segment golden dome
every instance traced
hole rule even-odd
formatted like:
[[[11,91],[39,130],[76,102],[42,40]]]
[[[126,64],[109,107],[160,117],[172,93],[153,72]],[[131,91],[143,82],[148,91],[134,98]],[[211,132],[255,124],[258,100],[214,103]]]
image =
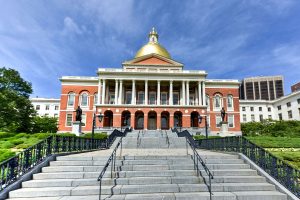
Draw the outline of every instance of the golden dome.
[[[162,46],[158,43],[158,35],[154,28],[153,28],[151,32],[149,34],[149,42],[145,45],[136,53],[135,58],[150,54],[155,53],[153,54],[157,54],[163,56],[167,58],[171,58],[171,57],[168,51]]]

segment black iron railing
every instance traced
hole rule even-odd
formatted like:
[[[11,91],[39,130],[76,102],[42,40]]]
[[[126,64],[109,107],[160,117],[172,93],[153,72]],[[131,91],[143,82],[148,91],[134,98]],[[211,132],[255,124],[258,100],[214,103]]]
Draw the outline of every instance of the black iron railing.
[[[261,147],[258,146],[244,137],[224,137],[226,138],[203,139],[195,141],[198,144],[199,148],[211,150],[223,151],[238,152],[242,153],[246,156],[270,175],[285,187],[299,198],[300,198],[300,170],[296,169],[284,161],[276,157]]]
[[[166,140],[166,144],[168,145],[168,149],[170,146],[170,142],[169,137],[166,130],[165,129]]]
[[[186,145],[187,155],[188,153],[188,145],[189,145],[193,152],[192,158],[194,163],[194,169],[196,170],[197,174],[197,176],[201,176],[202,177],[204,182],[207,187],[210,194],[210,200],[212,200],[212,194],[213,196],[211,184],[211,179],[213,179],[213,175],[212,174],[198,153],[196,149],[198,147],[191,134],[186,130],[179,132],[178,131],[175,127],[172,131],[177,133],[178,137],[185,137],[186,139]],[[208,183],[205,177],[203,175],[200,168],[199,167],[199,163],[201,164],[204,170],[208,176]]]
[[[106,148],[107,144],[107,139],[95,139],[93,140],[88,138],[76,137],[72,137],[60,136],[55,134],[32,146],[19,153],[13,157],[1,163],[0,164],[0,191],[1,191],[11,184],[13,183],[34,167],[39,164],[43,162],[47,157],[53,154],[68,152],[78,152],[94,150],[104,148]]]
[[[101,194],[102,184],[102,180],[106,171],[109,166],[110,164],[111,166],[111,178],[114,178],[115,173],[116,169],[116,157],[117,159],[116,153],[120,145],[120,159],[122,155],[122,142],[123,138],[122,136],[114,149],[112,153],[108,159],[101,172],[97,180],[99,181],[99,200],[101,200]]]

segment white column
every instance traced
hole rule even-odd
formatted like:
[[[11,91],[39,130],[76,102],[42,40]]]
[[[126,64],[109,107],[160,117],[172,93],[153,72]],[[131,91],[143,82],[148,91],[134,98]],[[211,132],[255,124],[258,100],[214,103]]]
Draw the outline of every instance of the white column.
[[[135,103],[135,91],[136,93],[135,89],[136,91],[135,86],[135,80],[132,80],[132,103],[130,103],[134,105]]]
[[[157,105],[160,105],[160,81],[157,81]]]
[[[145,103],[143,104],[148,105],[148,80],[145,80]]]
[[[115,83],[115,104],[118,104],[119,103],[118,94],[118,81],[116,78]]]
[[[102,105],[105,104],[105,97],[106,85],[106,81],[107,80],[103,79],[102,92],[102,98],[101,103]]]
[[[122,99],[123,101],[123,80],[120,80],[120,84],[119,93],[119,104],[122,104],[123,103]]]
[[[202,98],[201,87],[201,83],[199,80],[198,85],[198,105],[204,105],[202,102]]]
[[[98,86],[98,92],[97,96],[98,94],[97,103],[99,105],[101,101],[100,98],[101,94],[100,96],[101,88],[102,85],[101,84],[101,79],[99,79]],[[94,103],[95,105],[95,102]]]
[[[182,89],[181,87],[182,91],[182,100],[181,105],[185,105],[185,101],[186,97],[185,92],[185,81],[182,81]]]
[[[186,81],[186,104],[189,105],[190,105],[189,96],[189,81]]]
[[[276,99],[277,98],[275,84],[275,80],[273,80],[273,85],[274,99]]]
[[[253,97],[255,101],[256,99],[256,94],[255,89],[254,82],[252,82],[253,92]]]
[[[202,105],[205,105],[206,92],[205,91],[205,83],[203,80],[202,85]]]
[[[174,81],[170,80],[169,93],[169,105],[173,105],[173,82]]]

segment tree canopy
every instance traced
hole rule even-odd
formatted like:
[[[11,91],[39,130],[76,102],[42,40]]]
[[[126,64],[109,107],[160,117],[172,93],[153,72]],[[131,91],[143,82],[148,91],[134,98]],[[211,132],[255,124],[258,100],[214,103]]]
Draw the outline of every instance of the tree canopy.
[[[35,115],[35,111],[29,99],[30,94],[32,94],[32,87],[31,83],[26,81],[20,76],[19,72],[13,69],[2,67],[0,70],[0,131],[26,132],[30,132],[32,119]]]

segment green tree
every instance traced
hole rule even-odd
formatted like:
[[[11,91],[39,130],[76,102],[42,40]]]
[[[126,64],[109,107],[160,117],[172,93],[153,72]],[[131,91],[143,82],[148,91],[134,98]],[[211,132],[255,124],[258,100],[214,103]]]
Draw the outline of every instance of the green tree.
[[[57,124],[57,118],[51,117],[41,117],[37,116],[33,118],[33,125],[32,132],[35,133],[56,133],[58,129]]]
[[[20,76],[19,72],[13,69],[2,67],[0,70],[0,130],[4,131],[23,132],[30,132],[32,125],[32,117],[34,117],[36,113],[29,99],[29,97],[32,92],[32,88],[31,83],[27,82]]]

